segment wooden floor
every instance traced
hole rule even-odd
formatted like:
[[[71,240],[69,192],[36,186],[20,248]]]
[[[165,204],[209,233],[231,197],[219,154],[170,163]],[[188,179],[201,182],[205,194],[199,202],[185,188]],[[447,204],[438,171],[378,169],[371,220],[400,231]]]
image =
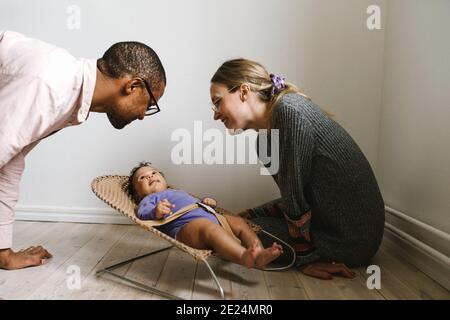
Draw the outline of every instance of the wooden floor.
[[[23,222],[15,222],[14,249],[40,244],[46,247],[55,257],[44,266],[13,271],[0,270],[0,299],[161,299],[161,297],[127,286],[111,277],[96,277],[95,273],[98,269],[167,245],[168,244],[136,226],[122,225],[34,222]],[[310,278],[293,269],[281,272],[264,272],[246,268],[212,257],[208,259],[216,273],[225,291],[226,299],[450,299],[450,293],[414,267],[391,253],[387,238],[381,249],[372,262],[381,267],[381,290],[369,290],[366,285],[367,272],[365,268],[357,268],[357,278],[350,280],[338,277],[330,281],[326,281]],[[216,286],[203,263],[198,263],[190,256],[176,249],[171,249],[155,256],[136,261],[116,270],[127,277],[149,284],[186,299],[218,299]],[[71,266],[79,267],[81,284],[79,289],[69,289],[68,285],[74,285],[71,277],[73,273]]]

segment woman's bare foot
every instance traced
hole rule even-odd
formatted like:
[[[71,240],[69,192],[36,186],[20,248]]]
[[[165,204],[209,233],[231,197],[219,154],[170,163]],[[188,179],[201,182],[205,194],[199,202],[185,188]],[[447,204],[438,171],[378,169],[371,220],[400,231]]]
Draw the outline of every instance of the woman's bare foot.
[[[260,247],[258,248],[260,248],[257,252],[257,256],[255,260],[255,263],[257,267],[262,268],[266,266],[271,262],[277,258],[283,253],[283,247],[275,242],[274,242],[272,246],[268,248],[264,249]]]

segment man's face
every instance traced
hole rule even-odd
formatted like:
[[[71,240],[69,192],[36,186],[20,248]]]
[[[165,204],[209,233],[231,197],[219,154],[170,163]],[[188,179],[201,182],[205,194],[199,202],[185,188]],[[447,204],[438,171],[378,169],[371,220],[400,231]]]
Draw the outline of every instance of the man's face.
[[[161,98],[164,93],[165,87],[162,80],[158,88],[151,88],[153,95],[157,101],[153,101],[142,82],[135,79],[131,79],[125,83],[120,93],[112,103],[111,107],[107,113],[108,119],[115,129],[121,129],[136,119],[143,120],[148,106],[153,105]]]

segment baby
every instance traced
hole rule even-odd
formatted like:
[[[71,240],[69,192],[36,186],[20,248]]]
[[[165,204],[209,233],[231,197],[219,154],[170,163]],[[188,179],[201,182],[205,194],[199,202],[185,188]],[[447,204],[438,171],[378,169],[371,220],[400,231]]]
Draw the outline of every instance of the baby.
[[[266,266],[283,252],[282,246],[276,243],[265,249],[255,233],[242,218],[236,216],[224,215],[236,237],[241,240],[241,244],[234,240],[221,226],[215,215],[200,207],[193,210],[168,223],[158,227],[158,229],[179,241],[191,247],[198,249],[211,249],[225,259],[245,266],[249,268],[255,265],[261,268]],[[138,205],[137,217],[142,220],[149,220],[162,219],[188,205],[200,202],[211,207],[217,207],[217,201],[211,198],[197,199],[184,191],[169,188],[164,176],[148,162],[142,162],[133,169],[129,178],[128,191]]]

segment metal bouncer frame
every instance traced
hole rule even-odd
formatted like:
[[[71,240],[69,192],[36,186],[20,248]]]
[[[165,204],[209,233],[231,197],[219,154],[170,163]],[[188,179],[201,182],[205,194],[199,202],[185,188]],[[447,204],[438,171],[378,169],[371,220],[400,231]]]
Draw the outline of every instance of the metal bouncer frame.
[[[97,271],[95,276],[101,276],[106,273],[107,274],[113,276],[134,286],[141,290],[173,300],[187,300],[158,289],[154,286],[148,285],[134,280],[114,272],[113,270],[130,263],[165,251],[177,246],[171,245],[160,249],[154,250],[145,254],[134,257],[112,265]],[[262,229],[260,232],[265,234],[278,241],[291,250],[293,257],[292,261],[288,265],[281,267],[270,267],[259,269],[265,271],[280,271],[288,269],[295,263],[295,251],[289,244],[270,233]],[[213,279],[219,291],[220,299],[225,300],[225,295],[224,290],[210,264],[207,262],[207,258],[203,258],[199,260],[205,264]]]

